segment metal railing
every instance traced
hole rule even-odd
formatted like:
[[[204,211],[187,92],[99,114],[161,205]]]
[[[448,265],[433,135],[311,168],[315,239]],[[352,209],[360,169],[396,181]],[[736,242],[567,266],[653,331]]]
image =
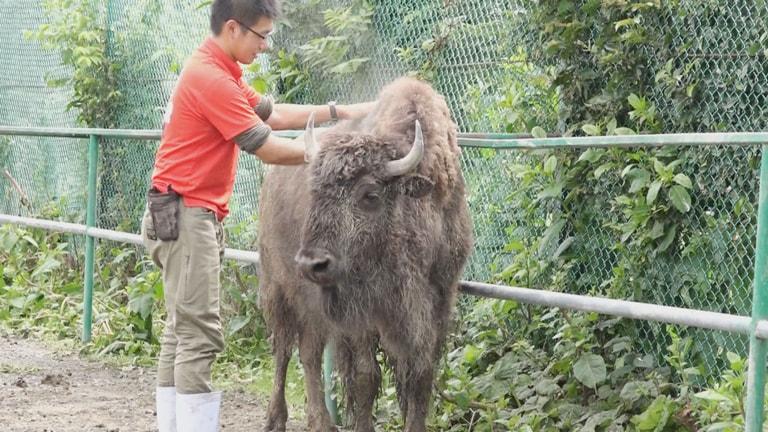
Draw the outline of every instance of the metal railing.
[[[768,133],[712,133],[706,134],[630,135],[625,136],[534,139],[528,135],[512,134],[459,134],[459,145],[466,147],[507,148],[568,148],[688,146],[717,145],[762,145],[757,230],[757,241],[753,285],[752,316],[743,316],[651,304],[466,281],[461,282],[460,289],[463,294],[511,300],[545,306],[579,310],[636,319],[677,324],[749,335],[750,343],[748,366],[746,412],[746,432],[762,431],[765,390],[766,364],[768,349],[768,153]],[[89,139],[87,208],[85,225],[5,215],[0,214],[0,223],[20,225],[86,236],[83,326],[83,341],[87,342],[91,339],[94,256],[94,242],[96,238],[141,245],[140,235],[95,228],[96,189],[99,143],[99,137],[148,140],[159,140],[160,130],[127,130],[32,128],[0,126],[0,135],[80,138]],[[251,263],[258,263],[259,253],[227,248],[223,257]],[[335,404],[326,390],[326,403],[334,418],[338,421]],[[324,370],[327,385],[330,378],[330,354],[326,350]],[[289,131],[280,134],[286,136],[296,136],[299,132]]]

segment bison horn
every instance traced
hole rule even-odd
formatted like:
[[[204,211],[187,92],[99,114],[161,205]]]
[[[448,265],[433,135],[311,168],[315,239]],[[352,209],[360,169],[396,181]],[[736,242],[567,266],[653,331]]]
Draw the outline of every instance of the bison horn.
[[[420,122],[417,120],[415,124],[415,138],[411,149],[407,155],[400,159],[391,161],[387,163],[386,170],[387,175],[391,177],[400,176],[412,171],[422,160],[424,152],[424,141]]]
[[[315,140],[314,131],[314,120],[315,112],[313,111],[310,115],[306,126],[304,138],[305,142],[305,159],[308,163],[315,155],[317,151],[317,144]]]

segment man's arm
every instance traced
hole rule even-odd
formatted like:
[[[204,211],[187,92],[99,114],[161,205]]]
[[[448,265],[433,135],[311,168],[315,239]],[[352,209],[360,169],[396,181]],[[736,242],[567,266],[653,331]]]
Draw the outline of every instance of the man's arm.
[[[305,145],[303,140],[285,138],[271,134],[262,146],[252,153],[265,163],[277,165],[299,165],[305,163]]]
[[[243,151],[253,154],[259,158],[263,163],[278,165],[299,165],[306,162],[305,153],[306,146],[303,133],[296,138],[292,139],[282,137],[272,134],[271,128],[265,124],[261,124],[244,132],[233,138],[233,141],[238,144]],[[324,132],[323,128],[316,128],[313,134],[317,137]]]
[[[269,164],[284,165],[297,165],[305,163],[305,146],[303,140],[288,139],[274,135],[271,128],[266,123],[262,123],[249,129],[233,138],[233,141],[240,147],[242,151],[253,154],[265,163]]]
[[[304,128],[311,113],[315,111],[315,122],[321,123],[333,120],[330,105],[310,105],[288,104],[275,104],[272,108],[271,115],[265,120],[267,124],[275,130],[292,130]],[[336,105],[335,108],[338,119],[354,119],[363,117],[369,113],[375,104],[374,102],[363,103],[344,105]]]

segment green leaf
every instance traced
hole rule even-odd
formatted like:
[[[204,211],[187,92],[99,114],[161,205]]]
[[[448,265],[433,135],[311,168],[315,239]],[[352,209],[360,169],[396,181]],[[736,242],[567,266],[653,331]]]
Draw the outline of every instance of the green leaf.
[[[520,239],[516,238],[511,238],[507,244],[504,247],[503,251],[506,252],[511,252],[516,251],[514,252],[525,250],[526,246]]]
[[[594,125],[590,124],[586,124],[582,126],[582,129],[587,135],[592,136],[596,136],[600,135],[600,131],[598,127]]]
[[[362,65],[369,61],[369,58],[357,58],[339,64],[331,68],[330,72],[338,74],[348,74],[356,72]]]
[[[540,254],[545,251],[549,247],[551,242],[559,236],[561,232],[567,221],[563,218],[558,220],[549,227],[544,233],[541,238],[538,250]]]
[[[251,321],[251,316],[233,316],[229,321],[227,325],[227,330],[228,334],[233,334],[237,332],[246,326]]]
[[[620,393],[621,399],[632,402],[636,401],[642,397],[656,397],[658,393],[654,384],[648,381],[632,381],[625,384]]]
[[[599,412],[595,414],[590,414],[589,418],[581,430],[582,432],[586,432],[586,430],[595,431],[597,427],[602,427],[611,424],[617,417],[618,413],[621,409],[621,407],[617,407],[616,409]]]
[[[519,361],[514,353],[509,352],[496,362],[493,369],[493,374],[492,378],[496,381],[501,381],[511,379],[517,377],[520,369]]]
[[[646,200],[649,205],[653,203],[656,199],[657,197],[662,184],[660,181],[655,181],[651,183],[651,184],[648,191]]]
[[[464,351],[464,360],[468,363],[473,363],[477,360],[478,356],[482,354],[481,349],[473,345],[466,345]]]
[[[557,166],[557,160],[556,156],[552,155],[545,161],[544,167],[544,171],[547,175],[552,174],[555,170]]]
[[[644,101],[641,100],[637,95],[633,93],[628,97],[628,101],[632,107],[636,110],[640,110],[644,109],[645,105]]]
[[[537,200],[544,200],[550,198],[558,198],[562,195],[563,187],[564,186],[562,182],[557,183],[552,185],[542,190],[537,196]]]
[[[467,392],[465,391],[460,391],[456,393],[455,392],[454,396],[456,403],[459,408],[463,410],[467,410],[469,407],[469,396]]]
[[[635,193],[641,190],[647,186],[650,181],[650,174],[647,170],[643,169],[636,169],[628,173],[627,177],[631,179],[631,182],[629,192],[631,193]]]
[[[617,135],[636,135],[635,131],[629,128],[625,127],[619,127],[614,130],[614,134]]]
[[[657,239],[663,235],[664,233],[665,222],[658,220],[656,221],[655,221],[650,233],[650,237],[653,239]]]
[[[607,163],[600,166],[595,170],[594,175],[596,179],[599,179],[602,175],[605,172],[614,167],[615,167],[615,163]]]
[[[584,353],[573,367],[574,374],[577,380],[588,387],[593,388],[599,383],[605,380],[607,372],[605,363],[602,357],[598,355],[590,353]]]
[[[55,269],[61,266],[61,263],[53,257],[48,257],[43,263],[43,264],[37,267],[31,275],[30,278],[34,279],[41,275],[46,274],[51,272],[51,270]]]
[[[694,394],[695,397],[706,400],[710,401],[721,402],[726,402],[730,400],[728,397],[721,394],[713,390],[706,390],[701,392]]]
[[[664,430],[669,420],[670,414],[670,406],[672,403],[666,396],[662,395],[657,397],[651,405],[642,413],[633,417],[631,422],[638,426],[637,427],[639,431],[656,431],[660,432]]]
[[[561,254],[565,252],[574,242],[576,237],[570,236],[563,240],[563,241],[559,246],[555,252],[553,253],[552,260],[555,260],[559,258]]]
[[[658,252],[663,252],[668,249],[673,242],[676,234],[677,225],[672,225],[666,232],[665,236],[661,242],[658,247]]]
[[[595,149],[589,148],[579,156],[578,161],[586,160],[591,163],[597,162],[605,153],[605,149]]]
[[[707,425],[706,430],[708,432],[730,432],[740,430],[744,430],[744,426],[740,424],[733,421],[724,421],[712,423]]]
[[[672,204],[682,213],[687,213],[691,208],[691,198],[687,190],[683,187],[679,185],[674,185],[669,191],[669,198]]]
[[[36,240],[31,236],[29,235],[23,235],[22,238],[32,245],[37,249],[41,248],[40,247]]]
[[[140,315],[142,319],[146,319],[147,317],[151,315],[154,303],[154,299],[151,294],[143,294],[143,295],[133,298],[129,301],[129,310]]]
[[[254,90],[260,94],[266,94],[268,90],[268,85],[267,81],[263,78],[259,77],[261,78],[256,78],[252,83],[252,88],[253,86]]]
[[[687,189],[691,189],[692,187],[692,183],[689,177],[686,175],[682,173],[678,173],[678,174],[674,176],[673,180],[678,184],[686,188]]]
[[[666,167],[666,171],[670,173],[673,172],[676,167],[683,163],[683,160],[681,159],[676,159],[668,164]]]
[[[554,380],[550,379],[544,379],[537,382],[535,386],[535,390],[539,395],[548,396],[552,395],[560,391],[560,388]]]
[[[83,290],[83,285],[79,282],[70,282],[61,287],[57,291],[62,293],[71,295],[76,294],[81,294]]]
[[[535,126],[531,131],[531,135],[535,138],[545,138],[548,136],[547,135],[543,128],[539,127],[540,126]]]
[[[636,25],[634,24],[638,24],[639,20],[639,19],[635,17],[630,17],[632,18],[628,18],[621,20],[620,20],[614,23],[614,30],[618,32],[622,27]]]
[[[9,300],[8,302],[11,306],[16,308],[19,309],[23,309],[26,303],[26,299],[23,297],[17,297]]]
[[[622,205],[629,206],[633,204],[634,200],[631,198],[625,195],[621,195],[615,198],[615,202]]]
[[[635,166],[635,164],[629,164],[622,170],[621,175],[621,177],[624,178],[628,174],[634,170]]]

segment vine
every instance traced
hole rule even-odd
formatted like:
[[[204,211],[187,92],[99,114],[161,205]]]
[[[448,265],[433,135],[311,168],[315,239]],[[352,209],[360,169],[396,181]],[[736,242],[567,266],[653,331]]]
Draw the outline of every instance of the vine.
[[[370,57],[360,54],[368,50],[371,22],[375,5],[372,0],[353,0],[349,6],[332,7],[321,9],[319,0],[294,0],[283,3],[284,15],[292,19],[280,21],[276,36],[287,42],[270,55],[269,63],[266,68],[261,64],[256,62],[248,67],[248,71],[255,74],[251,84],[260,93],[272,92],[280,102],[291,103],[316,102],[330,99],[340,90],[350,91],[347,83],[360,81],[353,78],[362,73],[370,61]],[[321,32],[328,35],[317,37]]]
[[[42,25],[35,31],[26,30],[23,35],[27,38],[42,41],[44,49],[58,51],[61,55],[62,63],[72,68],[72,75],[62,79],[52,79],[49,72],[47,80],[48,86],[65,87],[72,87],[73,94],[65,109],[78,109],[77,120],[79,124],[88,127],[107,128],[116,127],[116,115],[123,102],[123,96],[118,87],[119,63],[109,60],[107,53],[107,27],[100,22],[98,13],[92,8],[92,2],[81,0],[49,0],[42,3],[50,23]]]

